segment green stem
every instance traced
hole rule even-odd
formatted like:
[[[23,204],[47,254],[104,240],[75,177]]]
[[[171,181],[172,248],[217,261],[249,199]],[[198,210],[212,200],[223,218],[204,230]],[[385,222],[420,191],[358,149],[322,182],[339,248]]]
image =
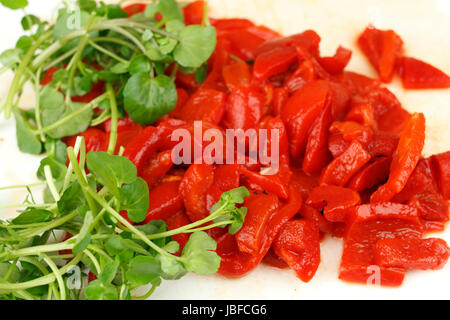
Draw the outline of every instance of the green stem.
[[[128,64],[128,61],[124,59],[110,51],[106,49],[101,46],[90,40],[87,43],[96,49],[97,50],[103,53],[120,62],[126,64]]]
[[[106,85],[107,94],[108,94],[110,102],[111,118],[110,137],[107,151],[111,154],[114,154],[115,149],[117,140],[118,120],[118,114],[117,103],[114,90],[110,82],[109,84],[109,81]]]
[[[71,213],[47,223],[42,227],[29,230],[24,230],[24,232],[18,232],[19,235],[25,237],[30,237],[41,234],[42,233],[60,226],[76,217],[79,213],[75,211]]]
[[[35,80],[34,86],[35,96],[35,113],[36,123],[38,131],[42,130],[42,125],[40,107],[40,80],[42,69],[43,68],[39,68],[36,75]],[[45,137],[43,133],[41,132],[40,134],[40,138],[42,142],[45,142]]]
[[[55,276],[57,282],[60,289],[60,300],[65,300],[66,298],[65,286],[64,281],[60,273],[60,271],[52,259],[50,259],[47,255],[43,253],[42,255],[43,259],[48,265],[52,271]]]
[[[119,38],[107,37],[98,37],[91,39],[94,42],[107,42],[114,43],[125,46],[136,52],[140,51],[139,50],[137,47],[131,44],[130,43]]]
[[[25,185],[14,185],[10,186],[0,187],[0,191],[3,190],[16,189],[25,188],[29,188],[34,187],[41,186],[46,184],[46,182],[40,182],[38,183],[31,184]]]
[[[48,187],[55,201],[58,202],[60,198],[60,196],[53,181],[53,179],[51,169],[49,165],[45,165],[44,168],[44,172],[47,184]]]

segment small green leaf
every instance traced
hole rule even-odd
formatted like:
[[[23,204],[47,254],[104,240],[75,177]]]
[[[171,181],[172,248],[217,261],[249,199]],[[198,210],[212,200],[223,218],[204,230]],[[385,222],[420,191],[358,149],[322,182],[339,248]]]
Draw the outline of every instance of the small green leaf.
[[[0,3],[4,5],[4,6],[14,10],[18,9],[22,9],[26,7],[28,4],[28,0],[0,0]]]
[[[220,257],[212,250],[216,250],[217,244],[214,239],[201,230],[200,232],[192,233],[182,252],[182,256],[186,270],[193,272],[200,275],[212,274],[218,271],[220,264]]]
[[[91,240],[91,236],[89,232],[89,229],[94,219],[91,211],[87,211],[84,218],[83,224],[77,236],[74,247],[72,251],[76,254],[86,249]]]
[[[147,183],[141,178],[136,178],[138,179],[130,184],[125,184],[120,190],[120,195],[121,209],[127,211],[128,217],[130,220],[136,223],[142,222],[146,217],[149,206],[149,191]]]
[[[177,260],[175,256],[167,255],[158,255],[158,257],[157,257],[160,262],[162,271],[162,275],[163,279],[170,280],[174,280],[179,279],[184,276],[187,272],[181,263]]]
[[[58,161],[53,157],[46,157],[40,161],[40,165],[37,172],[37,177],[41,180],[46,180],[45,176],[44,169],[45,166],[49,166],[51,170],[52,176],[53,178],[57,180],[65,176],[67,170],[66,165]]]
[[[177,98],[176,86],[170,77],[163,75],[159,75],[152,79],[147,72],[141,72],[133,75],[128,81],[124,90],[124,104],[125,108],[132,120],[142,125],[147,125],[151,124],[173,110],[176,104]]]
[[[5,67],[9,68],[16,64],[20,63],[21,61],[21,55],[23,54],[23,50],[19,48],[12,48],[14,49],[10,49],[3,51],[0,55],[0,63]]]
[[[65,190],[60,199],[57,203],[58,211],[63,215],[68,214],[86,204],[86,200],[82,192],[80,184],[76,180]]]
[[[42,144],[36,135],[32,131],[31,125],[28,122],[24,117],[22,112],[16,109],[15,108],[14,113],[16,124],[16,136],[18,144],[20,151],[27,153],[36,155],[41,154],[42,150]]]
[[[215,48],[217,40],[216,39],[216,32],[215,28],[210,26],[190,25],[181,30],[179,34],[180,42],[175,49],[173,54],[176,61],[181,65],[185,67],[190,67],[197,68],[207,61],[213,52]]]
[[[130,263],[129,268],[126,274],[128,279],[132,285],[145,285],[150,283],[160,278],[162,270],[159,261],[155,258],[151,256],[144,256],[140,255],[132,259]]]
[[[118,293],[117,288],[113,285],[104,283],[98,279],[89,283],[84,292],[85,296],[90,300],[117,300],[118,298]]]
[[[178,3],[174,0],[160,0],[158,6],[158,11],[162,14],[164,21],[177,20],[185,22],[184,21],[184,17],[182,13],[181,9]]]
[[[29,15],[24,16],[21,21],[22,26],[24,31],[29,30],[34,26],[40,23],[40,19],[37,16],[29,14]]]
[[[11,223],[16,225],[20,225],[36,223],[45,222],[49,221],[53,216],[52,212],[45,210],[41,209],[29,208],[24,211],[17,217],[12,220]]]
[[[81,28],[87,25],[90,18],[90,14],[85,11],[70,11],[66,9],[61,9],[54,27],[54,40],[57,40],[68,34]]]
[[[114,262],[109,262],[105,265],[98,278],[103,284],[110,284],[114,279],[117,273],[119,266],[119,262],[117,261],[112,261]]]
[[[129,65],[128,70],[132,75],[142,72],[150,72],[151,68],[151,65],[149,59],[144,55],[138,55],[132,59]]]
[[[86,157],[87,161],[87,166],[90,171],[102,185],[108,188],[110,192],[118,198],[120,197],[119,189],[122,184],[129,184],[133,182],[137,179],[137,170],[135,166],[128,158],[115,155],[111,155],[105,152],[89,152]]]

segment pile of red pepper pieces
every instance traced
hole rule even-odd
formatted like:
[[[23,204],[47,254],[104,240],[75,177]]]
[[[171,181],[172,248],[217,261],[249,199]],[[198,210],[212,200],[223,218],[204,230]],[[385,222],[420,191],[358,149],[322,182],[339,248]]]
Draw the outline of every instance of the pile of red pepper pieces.
[[[367,283],[375,265],[381,285],[396,286],[401,284],[408,269],[441,269],[448,259],[449,249],[445,241],[435,238],[422,238],[429,232],[443,230],[449,218],[450,180],[450,151],[426,158],[421,156],[425,138],[425,119],[423,114],[407,112],[394,95],[376,79],[345,70],[353,52],[340,46],[333,57],[321,57],[319,51],[320,36],[311,29],[287,38],[264,26],[259,26],[246,19],[210,19],[210,23],[216,27],[218,42],[214,53],[208,62],[208,72],[205,80],[200,84],[194,75],[178,72],[176,76],[178,99],[175,109],[152,126],[143,127],[126,118],[119,120],[117,145],[125,148],[124,155],[136,165],[139,175],[147,181],[150,191],[150,207],[146,220],[163,219],[173,229],[204,218],[223,192],[244,185],[252,192],[244,204],[248,210],[244,225],[235,236],[220,228],[214,228],[207,231],[218,243],[217,252],[221,258],[220,274],[232,277],[243,276],[262,262],[280,268],[291,267],[302,281],[310,282],[320,263],[320,242],[327,234],[343,238],[344,246],[339,276],[342,280]],[[174,166],[171,159],[171,151],[175,144],[170,138],[173,131],[181,127],[192,132],[194,120],[203,120],[203,130],[210,128],[224,129],[279,128],[280,171],[272,177],[259,174],[260,165],[223,164],[219,165],[198,164]],[[450,88],[450,77],[431,65],[403,54],[403,40],[393,31],[368,27],[358,39],[359,46],[378,73],[382,82],[390,82],[397,72],[406,88]],[[110,126],[108,122],[83,132],[88,151],[106,150]],[[184,8],[186,24],[202,24],[206,4],[202,1],[195,1]],[[100,83],[80,101],[89,101],[104,90]],[[131,15],[144,10],[146,5],[133,5],[124,9]],[[189,236],[181,234],[174,237],[183,247]],[[43,80],[48,82],[55,70],[50,70]],[[74,145],[75,137],[65,139],[67,145]],[[205,142],[192,140],[193,144]]]

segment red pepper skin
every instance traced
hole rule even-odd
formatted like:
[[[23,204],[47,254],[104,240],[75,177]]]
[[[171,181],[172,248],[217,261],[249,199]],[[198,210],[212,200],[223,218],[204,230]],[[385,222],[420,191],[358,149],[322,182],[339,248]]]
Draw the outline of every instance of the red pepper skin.
[[[291,47],[279,47],[269,51],[265,52],[261,54],[256,57],[253,69],[253,75],[255,79],[261,82],[277,74],[285,72],[289,67],[293,63],[297,60],[297,54],[295,49]]]
[[[423,114],[419,113],[415,113],[411,117],[400,137],[399,143],[391,165],[390,173],[388,181],[377,190],[370,198],[371,203],[390,201],[392,198],[404,188],[410,176],[417,164],[420,158],[424,144],[425,134],[425,119]]]
[[[346,187],[356,191],[362,191],[376,186],[382,183],[386,180],[389,175],[390,166],[393,158],[385,157],[378,157],[374,161],[367,164],[358,172],[354,175],[352,179],[347,183]]]
[[[301,62],[296,70],[286,78],[283,84],[283,88],[290,94],[291,94],[300,89],[304,86],[307,82],[312,81],[317,79],[317,77],[313,62],[309,59]]]
[[[314,174],[319,173],[331,159],[331,155],[328,149],[328,129],[332,121],[331,106],[327,105],[322,111],[320,115],[316,120],[307,141],[306,150],[302,165],[302,168],[305,173]]]
[[[328,57],[322,57],[316,58],[321,65],[328,73],[333,74],[338,74],[342,72],[345,68],[350,60],[351,59],[352,51],[341,46],[339,46],[335,52],[334,56]]]
[[[299,157],[303,152],[307,143],[308,135],[310,129],[314,121],[320,114],[324,107],[330,102],[329,97],[330,87],[327,81],[317,80],[309,83],[293,94],[286,103],[282,112],[282,119],[285,124],[290,142],[291,154],[294,158]]]
[[[269,195],[262,194],[257,195],[253,195],[245,199],[244,205],[248,211],[243,226],[236,235],[236,240],[240,251],[253,255],[257,255],[261,247],[263,237],[266,232],[267,225],[271,217],[280,205],[278,199],[275,195],[267,194]]]
[[[183,8],[183,12],[185,20],[185,24],[188,25],[198,25],[202,24],[203,19],[205,12],[205,5],[206,5],[205,1],[201,0],[197,0],[197,1],[192,2]]]
[[[247,19],[233,18],[229,19],[210,19],[211,21],[211,25],[213,25],[218,31],[220,34],[220,31],[226,31],[240,29],[245,29],[254,26],[254,23]]]
[[[339,279],[348,281],[364,283],[368,283],[375,271],[379,277],[381,285],[390,286],[398,286],[402,283],[405,272],[405,268],[395,268],[379,266],[380,268],[376,270],[370,268],[376,264],[374,257],[374,248],[378,240],[390,238],[398,238],[402,239],[419,238],[422,236],[423,228],[416,209],[410,206],[392,203],[380,203],[376,204],[361,205],[354,208],[349,216],[344,241],[344,249],[341,261]]]
[[[367,150],[371,155],[373,157],[383,156],[387,156],[391,157],[394,153],[397,148],[399,140],[399,136],[395,134],[391,134],[387,132],[379,131],[373,133],[372,139],[368,145]]]
[[[147,4],[141,3],[136,3],[123,7],[122,10],[125,10],[123,11],[127,12],[128,18],[133,16],[134,15],[139,13],[143,13],[146,10]]]
[[[206,194],[206,207],[209,212],[210,208],[219,201],[222,193],[238,187],[239,187],[240,178],[239,165],[235,164],[226,164],[222,165],[217,165],[214,169],[214,180],[212,186],[208,190]],[[223,230],[223,228],[217,228]]]
[[[264,257],[262,261],[264,263],[270,266],[280,269],[285,269],[289,267],[279,256],[275,254],[272,248],[271,248]]]
[[[311,30],[307,30],[302,33],[293,35],[288,37],[280,38],[268,41],[262,44],[254,51],[254,55],[258,56],[266,52],[272,51],[273,49],[281,47],[288,47],[299,46],[303,48],[310,53],[313,54],[317,53],[319,46],[320,41],[320,37],[315,31]]]
[[[212,56],[208,61],[209,71],[205,80],[200,86],[201,89],[210,89],[224,92],[228,91],[224,80],[222,71],[225,66],[231,63],[230,53],[231,49],[230,50],[231,44],[227,39],[219,39],[217,43],[216,47]]]
[[[354,140],[358,141],[363,147],[367,146],[372,139],[373,133],[372,129],[370,127],[362,125],[356,122],[350,121],[345,121],[341,122],[339,121],[335,121],[330,126],[329,130],[331,134],[336,133],[341,133],[343,139],[350,142]]]
[[[101,130],[94,128],[89,128],[83,132],[73,136],[64,138],[63,140],[66,144],[68,146],[74,147],[77,137],[80,136],[84,137],[85,142],[86,146],[86,151],[88,152],[95,151],[93,152],[102,151],[106,151],[108,146],[109,141],[109,137]]]
[[[214,173],[212,165],[202,164],[193,164],[188,169],[182,179],[179,190],[181,195],[183,198],[187,216],[193,222],[203,219],[209,214],[206,207],[206,192],[212,185],[214,181]]]
[[[115,154],[117,154],[122,145],[125,149],[130,142],[132,140],[142,132],[143,127],[138,124],[134,122],[127,116],[127,117],[118,120],[117,133],[117,139],[116,143]],[[104,130],[108,138],[110,136],[111,128],[111,121],[109,120],[104,123]]]
[[[255,128],[261,119],[264,105],[264,97],[258,92],[256,90],[245,87],[238,87],[232,91],[228,97],[226,105],[224,120],[228,128],[248,130],[250,128]]]
[[[187,102],[189,98],[189,94],[188,93],[185,89],[179,88],[176,89],[177,93],[177,102],[175,108],[169,113],[169,117],[173,118],[177,118],[181,117],[181,112],[185,103]]]
[[[440,191],[443,197],[448,200],[450,199],[450,151],[433,156],[432,159],[434,165],[437,171],[438,181],[439,181]]]
[[[410,118],[411,114],[400,106],[394,106],[394,107],[385,112],[377,117],[377,128],[381,131],[383,131],[394,134],[400,134],[403,129]]]
[[[159,180],[172,168],[173,164],[171,156],[171,150],[167,150],[159,153],[154,156],[149,162],[147,166],[142,169],[139,174],[147,183],[150,189],[151,188],[157,185]]]
[[[358,45],[369,60],[372,65],[377,71],[380,77],[383,82],[390,82],[392,78],[396,62],[402,51],[403,42],[399,36],[392,30],[379,30],[369,26],[358,39]]]
[[[299,215],[305,219],[305,220],[310,221],[317,225],[317,226],[322,233],[333,233],[334,226],[333,223],[324,218],[324,217],[320,212],[320,211],[306,204],[304,204],[301,209],[299,213]]]
[[[227,87],[230,92],[239,87],[249,87],[251,79],[251,68],[247,63],[242,60],[238,60],[231,63],[223,67],[222,71],[222,75]]]
[[[225,93],[216,90],[208,89],[199,89],[192,95],[182,108],[181,113],[181,119],[188,121],[193,121],[198,120],[210,122],[214,124],[220,123],[224,114],[225,109],[226,97]]]
[[[123,156],[131,160],[137,168],[138,174],[143,170],[151,156],[156,152],[159,147],[160,136],[159,136],[157,127],[149,126],[143,130],[141,134],[137,136],[129,143],[124,152]]]
[[[345,188],[333,186],[320,186],[313,189],[306,200],[306,204],[318,210],[323,210],[323,213],[326,219],[331,222],[346,222],[347,215],[349,210],[361,202],[360,195],[355,191]]]
[[[345,140],[344,139],[341,133],[337,133],[335,134],[331,134],[329,135],[328,144],[328,148],[334,158],[336,158],[343,154],[350,144],[350,142]]]
[[[273,94],[272,104],[273,114],[276,116],[281,116],[283,108],[287,101],[289,97],[288,91],[283,88],[275,88]]]
[[[430,221],[435,222],[447,222],[449,219],[449,207],[447,201],[443,200],[439,195],[433,194],[420,194],[412,197],[408,203],[410,205],[417,209],[421,218],[425,223]]]
[[[241,167],[239,170],[244,177],[248,179],[248,183],[252,186],[254,184],[262,190],[275,194],[279,197],[283,199],[288,198],[288,191],[289,193],[288,186],[276,175],[262,175],[258,173],[249,170],[245,168]]]
[[[402,80],[403,87],[409,89],[437,89],[450,88],[450,77],[439,69],[427,63],[417,59],[409,57],[402,57],[399,61],[399,73]]]
[[[273,244],[273,249],[276,254],[289,265],[289,267],[295,271],[297,276],[304,282],[309,282],[315,274],[320,263],[320,250],[319,231],[317,227],[314,223],[304,220],[291,220],[284,225]]]
[[[348,181],[353,177],[353,175],[369,161],[371,157],[363,147],[357,141],[353,141],[343,153],[336,158],[323,170],[319,180],[320,185],[328,185],[345,186]]]
[[[169,230],[173,230],[184,226],[190,223],[191,222],[183,211],[179,211],[166,219],[165,221],[167,225]],[[189,234],[184,233],[180,233],[172,236],[172,239],[177,242],[178,242],[180,246],[180,250],[176,253],[176,255],[180,255],[185,245],[189,239]]]
[[[179,193],[179,189],[180,181],[173,181],[169,182],[163,182],[151,190],[149,194],[150,204],[148,212],[143,224],[145,224],[153,220],[165,220],[178,212],[183,210],[183,199]]]
[[[376,126],[373,106],[366,100],[353,99],[351,105],[350,109],[346,116],[345,115],[345,120],[354,121],[366,126],[372,127]]]
[[[337,77],[341,84],[348,88],[353,95],[364,95],[374,89],[378,88],[382,84],[379,80],[367,77],[367,76],[354,72],[348,71],[344,71],[343,73],[337,76]]]
[[[425,239],[383,239],[378,241],[375,246],[375,254],[374,259],[377,265],[388,267],[397,267],[409,270],[427,270],[431,269],[436,270],[444,267],[449,257],[449,248],[444,240],[436,238],[429,238]]]
[[[308,175],[301,170],[296,168],[291,168],[292,175],[291,180],[291,186],[295,188],[301,195],[303,199],[306,199],[311,191],[313,189],[319,185],[317,176],[309,175]]]

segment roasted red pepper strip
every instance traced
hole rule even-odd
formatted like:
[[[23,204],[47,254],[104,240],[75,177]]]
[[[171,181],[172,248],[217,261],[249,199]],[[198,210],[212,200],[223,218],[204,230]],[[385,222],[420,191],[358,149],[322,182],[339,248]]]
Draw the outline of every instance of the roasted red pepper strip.
[[[369,26],[358,39],[358,44],[373,66],[379,74],[381,80],[385,82],[390,82],[392,78],[396,62],[399,56],[401,55],[403,42],[399,36],[393,30],[379,30]]]
[[[165,220],[169,230],[173,230],[184,226],[190,223],[191,222],[183,211],[179,211]],[[189,239],[189,234],[185,233],[179,233],[174,235],[173,234],[172,239],[177,242],[178,242],[180,246],[180,250],[175,254],[179,256],[181,252],[185,245]]]
[[[254,255],[258,254],[261,247],[262,239],[265,233],[268,222],[275,211],[278,210],[279,204],[278,198],[274,195],[268,194],[269,195],[262,194],[257,195],[253,195],[245,199],[244,206],[248,209],[243,226],[236,235],[236,240],[240,251]]]
[[[206,2],[202,0],[198,0],[190,3],[183,8],[183,12],[185,20],[185,24],[188,25],[196,24],[198,25],[202,24],[203,19],[205,15],[206,3]]]
[[[433,66],[427,63],[417,59],[409,57],[404,57],[399,60],[399,73],[401,77],[403,86],[409,89],[431,89],[450,88],[450,77],[446,74],[440,70]]]
[[[320,263],[320,252],[319,231],[317,225],[309,221],[303,220],[291,220],[285,224],[275,240],[273,244],[273,249],[275,253],[295,271],[297,276],[304,282],[309,282],[315,274]]]
[[[264,53],[280,47],[298,46],[302,47],[310,53],[313,54],[317,53],[319,47],[320,39],[319,35],[313,30],[307,30],[302,33],[293,35],[288,37],[281,38],[268,41],[259,46],[254,52],[254,56],[258,56]]]
[[[255,61],[253,69],[253,75],[255,79],[259,81],[263,81],[274,75],[282,73],[288,69],[291,64],[297,60],[297,54],[295,49],[291,47],[279,47],[269,51],[258,55]]]
[[[443,197],[448,200],[450,199],[450,151],[432,156],[432,160],[437,171],[438,181],[439,181],[440,191]]]
[[[123,10],[126,12],[127,12],[128,17],[132,17],[134,15],[139,13],[143,13],[146,10],[147,4],[141,3],[136,3],[123,7],[122,10]]]
[[[167,150],[157,154],[149,161],[148,165],[143,168],[139,173],[141,177],[145,180],[150,188],[154,187],[163,176],[172,168],[173,164],[171,156],[171,150]]]
[[[249,170],[242,167],[239,169],[241,174],[247,178],[250,185],[255,184],[261,188],[261,189],[266,191],[270,193],[273,193],[280,197],[280,198],[285,199],[288,197],[288,187],[280,178],[275,175],[263,175]]]
[[[356,122],[350,121],[335,121],[330,126],[329,130],[331,134],[336,133],[341,133],[343,139],[350,142],[354,140],[358,141],[361,145],[366,146],[371,142],[373,134],[372,129],[368,126],[362,125]]]
[[[301,217],[316,224],[321,232],[324,233],[332,233],[334,228],[333,223],[324,218],[324,217],[320,212],[320,211],[306,204],[304,204],[301,209],[299,213]]]
[[[158,129],[152,126],[148,126],[143,130],[141,134],[135,137],[128,145],[124,152],[123,156],[131,160],[136,167],[137,167],[138,173],[142,170],[147,163],[151,156],[156,153],[159,147],[160,137],[158,133]]]
[[[420,217],[424,220],[425,223],[430,221],[437,222],[447,222],[449,219],[449,208],[448,203],[437,194],[423,194],[412,197],[408,204],[414,207],[418,210]]]
[[[377,266],[374,260],[374,248],[378,240],[390,238],[399,238],[403,239],[416,238],[421,238],[423,229],[422,224],[419,219],[417,210],[410,206],[392,203],[381,203],[357,206],[350,214],[345,235],[344,249],[341,262],[339,278],[347,281],[365,283],[377,283],[388,286],[398,286],[402,283],[405,272],[405,268],[397,268]]]
[[[378,241],[375,246],[375,253],[374,260],[377,265],[388,267],[397,267],[410,270],[419,269],[419,270],[440,269],[446,264],[449,256],[449,248],[444,240],[436,238],[429,238],[425,239],[383,239]]]
[[[331,222],[345,222],[347,217],[348,211],[361,202],[358,192],[345,188],[333,186],[319,186],[312,190],[306,202],[308,205],[319,210],[323,210],[323,213],[326,219]]]
[[[322,111],[320,115],[316,120],[307,141],[306,150],[302,165],[303,171],[310,174],[314,174],[319,173],[327,164],[331,159],[331,155],[328,149],[328,129],[332,121],[331,105],[327,105]]]
[[[281,115],[283,108],[289,97],[288,91],[283,88],[275,88],[273,93],[272,106],[273,112],[275,116],[281,116]]]
[[[367,150],[371,155],[373,157],[383,156],[387,156],[391,157],[394,153],[397,148],[399,140],[399,136],[395,134],[390,133],[381,131],[378,131],[373,134],[371,142],[367,145]]]
[[[352,189],[356,191],[360,191],[371,188],[378,185],[382,183],[386,180],[389,175],[390,166],[393,158],[385,157],[379,157],[372,162],[365,165],[360,171],[355,174],[351,180],[347,183],[346,187]]]
[[[71,146],[74,147],[77,137],[80,136],[84,137],[85,142],[86,146],[86,152],[97,151],[106,151],[108,146],[109,138],[103,131],[95,128],[90,127],[85,131],[74,136],[64,138],[63,140],[67,146]]]
[[[169,182],[163,182],[156,187],[150,191],[149,196],[150,204],[148,212],[146,217],[143,223],[147,223],[153,220],[165,220],[183,209],[183,199],[179,191],[180,181],[173,181]]]
[[[423,114],[419,113],[415,113],[411,117],[401,135],[399,143],[391,165],[391,170],[387,183],[383,185],[371,196],[370,200],[372,203],[389,201],[404,188],[410,176],[417,164],[420,158],[424,144],[425,134],[425,119]]]
[[[291,96],[285,105],[282,112],[282,118],[285,124],[290,142],[291,152],[292,157],[297,157],[302,154],[306,145],[309,131],[315,120],[320,114],[323,109],[330,101],[330,86],[327,81],[319,80],[317,81],[313,81],[307,84]]]
[[[339,46],[336,51],[335,56],[327,57],[319,57],[317,60],[325,70],[331,74],[338,74],[342,72],[347,65],[351,58],[352,51],[341,46]]]
[[[250,67],[247,63],[242,60],[238,60],[231,63],[223,67],[222,71],[222,75],[229,91],[233,91],[235,89],[239,87],[249,87],[251,79],[251,71]]]
[[[264,102],[264,96],[254,89],[246,87],[236,87],[230,94],[227,100],[224,120],[228,128],[238,129],[242,129],[246,130],[250,128],[255,128],[261,119],[262,117]]]
[[[371,157],[363,147],[357,141],[353,141],[344,152],[332,161],[323,171],[320,177],[319,183],[322,185],[326,184],[330,185],[343,186],[353,177],[353,175],[369,161]]]
[[[191,121],[200,120],[210,122],[216,124],[220,123],[224,114],[225,108],[226,97],[225,93],[216,90],[208,89],[199,89],[193,94],[181,109],[181,119],[187,121]]]

